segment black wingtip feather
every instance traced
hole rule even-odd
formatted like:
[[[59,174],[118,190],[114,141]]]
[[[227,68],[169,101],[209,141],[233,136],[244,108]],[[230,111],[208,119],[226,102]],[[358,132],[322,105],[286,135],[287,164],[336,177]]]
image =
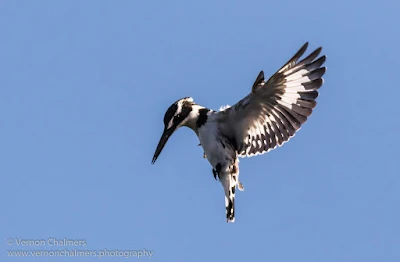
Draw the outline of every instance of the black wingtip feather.
[[[289,61],[296,61],[304,54],[308,47],[308,42],[306,42],[297,52]]]
[[[313,80],[310,82],[302,84],[306,90],[316,90],[320,88],[323,84],[323,82],[324,82],[322,78],[318,78],[318,79]]]
[[[308,42],[307,42],[295,53],[296,54],[292,56],[278,71],[279,72],[286,68],[286,69],[290,68],[293,64],[294,63],[304,54],[308,46]]]
[[[313,69],[319,68],[324,64],[326,60],[326,56],[322,56],[320,57],[311,63],[306,65],[305,68],[312,70]]]
[[[313,90],[315,91],[302,92],[298,92],[298,95],[299,93],[301,99],[306,100],[315,100],[318,96],[319,95],[318,91],[317,91]]]
[[[325,56],[327,55],[324,55],[322,56],[316,60],[315,61],[314,63],[318,63],[319,66],[323,65],[325,62],[327,57]]]
[[[320,68],[319,68],[313,71],[308,75],[307,75],[308,77],[311,81],[316,80],[320,78],[325,74],[326,70],[326,68],[324,67]]]
[[[312,62],[321,52],[322,51],[322,47],[319,47],[302,60],[298,62],[299,65],[303,64],[307,64]]]
[[[306,117],[310,116],[312,114],[312,110],[309,108],[303,107],[296,104],[293,104],[292,106],[292,110],[298,114]]]
[[[316,104],[317,104],[316,101],[310,100],[299,100],[298,99],[297,104],[303,107],[306,107],[311,109],[315,108]]]

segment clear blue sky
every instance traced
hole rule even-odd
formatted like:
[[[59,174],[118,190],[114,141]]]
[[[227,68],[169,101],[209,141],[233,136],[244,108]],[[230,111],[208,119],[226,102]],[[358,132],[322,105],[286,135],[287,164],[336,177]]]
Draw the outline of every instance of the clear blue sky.
[[[18,247],[6,245],[7,238],[40,239],[55,238],[86,239],[85,249],[154,250],[152,261],[272,261],[277,262],[400,261],[399,95],[400,89],[398,80],[400,35],[397,16],[400,4],[395,1],[286,1],[196,1],[37,1],[1,1],[0,6],[0,113],[1,233],[2,261],[55,261],[48,257],[21,259],[7,257],[6,250]],[[151,165],[151,159],[163,128],[163,116],[170,104],[184,96],[192,96],[197,103],[216,109],[225,104],[233,104],[246,95],[259,71],[263,69],[269,77],[306,41],[310,41],[310,50],[322,45],[328,69],[315,112],[291,142],[265,155],[241,160],[241,178],[246,190],[237,194],[236,223],[226,224],[222,186],[213,178],[210,164],[202,156],[203,152],[194,133],[188,129],[181,129],[171,138],[155,165]],[[85,258],[60,258],[56,261],[89,261]],[[126,258],[107,258],[102,261],[122,261]]]

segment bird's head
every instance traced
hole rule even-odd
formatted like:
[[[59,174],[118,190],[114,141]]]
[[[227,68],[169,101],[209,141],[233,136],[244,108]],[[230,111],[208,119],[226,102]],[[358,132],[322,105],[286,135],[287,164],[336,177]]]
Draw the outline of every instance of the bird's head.
[[[192,106],[196,104],[193,102],[193,98],[189,97],[185,97],[177,101],[170,106],[166,112],[164,118],[164,130],[155,152],[154,156],[152,160],[152,164],[154,164],[161,152],[171,135],[180,127],[187,124],[188,121],[191,117],[191,113],[193,108]]]

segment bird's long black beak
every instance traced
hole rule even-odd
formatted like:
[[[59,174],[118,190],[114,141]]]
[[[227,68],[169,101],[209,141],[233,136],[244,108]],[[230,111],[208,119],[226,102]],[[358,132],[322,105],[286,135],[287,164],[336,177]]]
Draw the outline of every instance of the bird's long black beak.
[[[164,129],[164,131],[159,142],[152,160],[152,164],[154,164],[164,147],[170,137],[174,131],[175,129],[173,128],[169,128],[171,129]]]

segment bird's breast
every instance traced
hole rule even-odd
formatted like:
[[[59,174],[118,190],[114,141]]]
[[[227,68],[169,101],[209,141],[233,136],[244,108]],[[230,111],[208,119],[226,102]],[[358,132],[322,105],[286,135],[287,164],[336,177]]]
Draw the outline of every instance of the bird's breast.
[[[217,123],[208,123],[198,129],[198,134],[200,142],[203,148],[207,158],[211,165],[214,167],[219,163],[222,165],[226,162],[230,162],[236,158],[236,153],[232,146],[223,134],[219,130]]]

